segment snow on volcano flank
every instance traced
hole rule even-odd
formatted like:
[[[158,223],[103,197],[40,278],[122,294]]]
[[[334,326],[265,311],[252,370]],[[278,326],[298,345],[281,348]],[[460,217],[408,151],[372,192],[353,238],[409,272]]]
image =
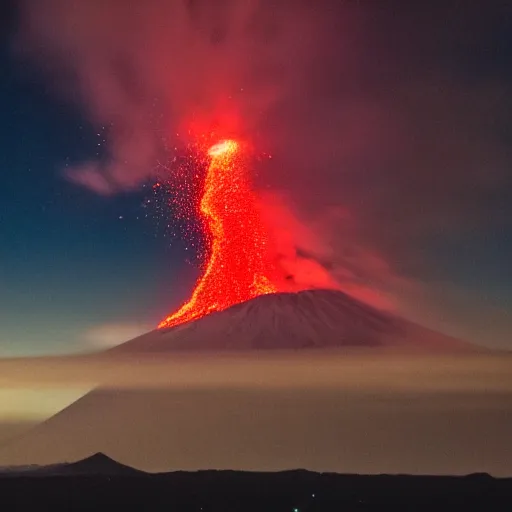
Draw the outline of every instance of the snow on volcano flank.
[[[134,353],[180,351],[275,349],[331,348],[340,347],[390,347],[420,349],[427,351],[455,350],[467,347],[466,343],[429,330],[406,320],[378,310],[355,299],[342,292],[331,290],[309,290],[295,293],[278,293],[262,295],[219,312],[214,312],[199,319],[169,328],[156,330],[136,338],[112,350],[117,353]]]

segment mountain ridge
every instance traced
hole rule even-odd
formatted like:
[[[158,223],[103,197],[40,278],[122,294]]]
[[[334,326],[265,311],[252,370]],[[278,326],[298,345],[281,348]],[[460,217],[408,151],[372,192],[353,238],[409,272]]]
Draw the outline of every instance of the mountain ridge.
[[[418,479],[423,478],[432,478],[437,479],[450,478],[467,479],[465,478],[508,481],[512,483],[512,477],[495,477],[486,472],[464,474],[455,476],[447,475],[389,473],[364,474],[315,471],[299,467],[291,469],[272,471],[254,471],[227,469],[174,470],[154,473],[143,471],[120,462],[102,452],[96,453],[73,462],[63,462],[45,465],[20,466],[24,476],[30,476],[36,474],[42,474],[46,476],[55,476],[55,469],[60,467],[63,471],[58,476],[94,475],[99,476],[150,476],[162,477],[180,475],[184,476],[207,475],[239,475],[248,477],[262,475],[266,476],[277,475],[315,476],[319,477],[323,475],[328,476],[365,478],[366,477],[374,478],[379,477],[390,478],[397,477]],[[5,468],[0,467],[0,478],[16,473],[17,466]],[[111,469],[110,474],[97,469],[107,469]],[[1,469],[9,469],[7,473],[2,473]]]
[[[0,469],[0,476],[35,476],[39,477],[62,476],[128,476],[140,476],[149,474],[143,471],[121,463],[102,452],[97,452],[87,457],[73,462],[58,462],[50,464],[40,465],[18,466],[13,466]]]

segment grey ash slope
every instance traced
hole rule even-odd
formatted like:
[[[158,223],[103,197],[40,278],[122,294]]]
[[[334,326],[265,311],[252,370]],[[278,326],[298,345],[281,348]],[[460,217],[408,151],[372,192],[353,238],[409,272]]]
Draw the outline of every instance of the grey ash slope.
[[[431,350],[456,350],[470,348],[468,344],[422,327],[406,320],[378,310],[355,299],[344,293],[333,290],[309,290],[296,293],[280,293],[261,296],[223,311],[214,313],[195,321],[168,329],[156,330],[136,338],[112,350],[113,353],[165,352],[173,351],[240,350],[325,348],[346,347],[390,347]]]

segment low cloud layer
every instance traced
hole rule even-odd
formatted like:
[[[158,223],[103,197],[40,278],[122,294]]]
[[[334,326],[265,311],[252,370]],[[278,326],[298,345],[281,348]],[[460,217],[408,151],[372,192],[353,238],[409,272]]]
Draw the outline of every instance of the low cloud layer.
[[[84,333],[83,338],[87,346],[96,349],[103,349],[115,346],[120,344],[153,330],[155,326],[151,324],[123,322],[125,323],[117,322],[119,323],[110,323],[98,325],[89,329]]]
[[[212,468],[278,471],[300,467],[322,472],[377,473],[463,474],[486,471],[501,476],[511,475],[512,359],[501,354],[487,354],[434,357],[370,351],[312,351],[289,353],[230,354],[220,355],[183,354],[124,357],[47,358],[0,361],[0,436],[3,423],[24,420],[42,420],[86,393],[88,386],[95,389],[65,410],[0,447],[0,465],[45,464],[82,459],[99,450],[125,464],[150,471],[189,470]]]
[[[334,389],[357,393],[389,393],[393,395],[405,393],[458,393],[479,394],[487,392],[512,394],[511,357],[493,353],[452,356],[433,356],[389,350],[364,350],[310,351],[303,353],[259,353],[257,357],[248,353],[212,354],[135,355],[100,355],[13,359],[0,359],[0,384],[3,389],[53,389],[59,387],[84,389],[88,386],[115,389],[203,389],[208,388],[247,389]]]

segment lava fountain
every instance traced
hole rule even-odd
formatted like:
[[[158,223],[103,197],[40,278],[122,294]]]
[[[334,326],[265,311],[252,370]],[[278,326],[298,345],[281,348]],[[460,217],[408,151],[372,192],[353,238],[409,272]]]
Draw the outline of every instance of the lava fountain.
[[[241,145],[233,140],[225,140],[211,147],[208,152],[210,159],[199,209],[209,231],[211,246],[208,260],[202,274],[196,283],[190,299],[175,312],[163,320],[158,327],[167,328],[199,318],[215,311],[221,311],[231,306],[251,299],[257,296],[278,291],[275,279],[275,267],[269,251],[270,242],[258,209],[255,195],[251,188],[249,179],[241,155]]]

